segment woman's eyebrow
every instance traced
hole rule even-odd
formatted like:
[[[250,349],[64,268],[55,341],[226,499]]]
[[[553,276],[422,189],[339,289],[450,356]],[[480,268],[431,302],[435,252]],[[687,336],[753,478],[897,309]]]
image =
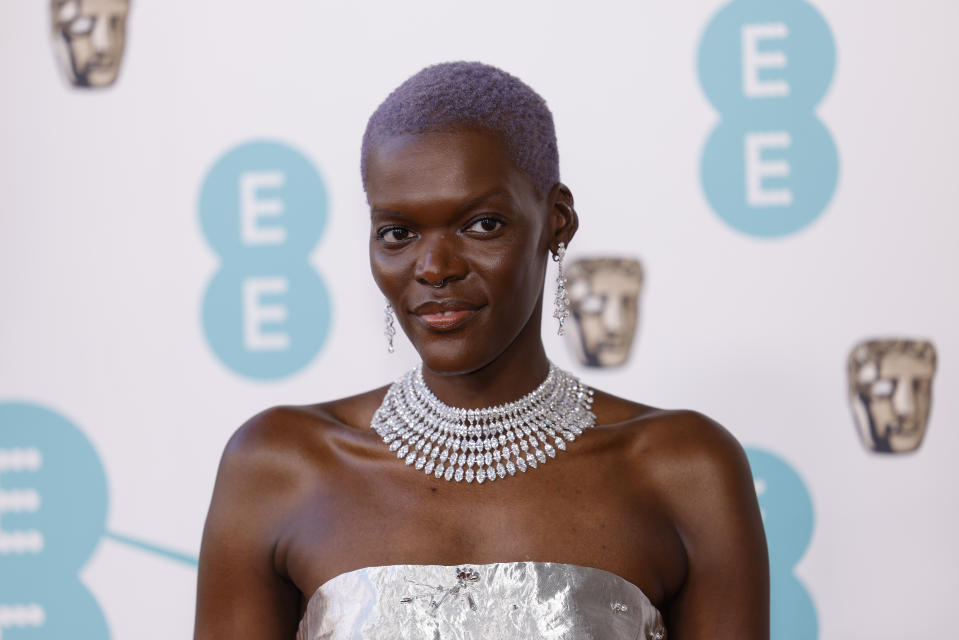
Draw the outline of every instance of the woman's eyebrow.
[[[370,212],[371,218],[378,216],[383,217],[396,218],[404,220],[409,220],[408,216],[399,211],[385,208],[371,207]]]
[[[494,188],[471,199],[460,208],[460,213],[466,212],[480,205],[486,201],[493,198],[500,198],[512,205],[514,200],[508,191],[500,187],[494,187]]]

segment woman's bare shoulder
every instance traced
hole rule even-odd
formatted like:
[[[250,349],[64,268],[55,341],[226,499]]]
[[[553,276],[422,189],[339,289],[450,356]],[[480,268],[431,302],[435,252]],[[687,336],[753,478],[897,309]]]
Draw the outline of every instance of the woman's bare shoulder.
[[[291,446],[299,446],[307,442],[321,443],[330,439],[343,436],[352,431],[362,431],[368,429],[373,414],[381,402],[386,390],[385,386],[351,396],[313,404],[299,405],[279,405],[268,408],[254,415],[236,430],[227,445],[227,452],[252,453]]]
[[[624,454],[632,457],[633,467],[672,492],[679,486],[696,487],[721,481],[740,485],[748,473],[748,463],[742,447],[735,437],[721,424],[700,412],[687,409],[664,409],[638,403],[597,390],[594,408],[601,425],[606,424],[621,438]]]
[[[372,416],[385,394],[386,386],[347,397],[308,405],[281,405],[268,408],[252,416],[235,431],[227,443],[220,464],[220,473],[233,475],[237,473],[290,478],[302,472],[317,472],[333,459],[344,446],[360,442],[369,437],[369,426]]]

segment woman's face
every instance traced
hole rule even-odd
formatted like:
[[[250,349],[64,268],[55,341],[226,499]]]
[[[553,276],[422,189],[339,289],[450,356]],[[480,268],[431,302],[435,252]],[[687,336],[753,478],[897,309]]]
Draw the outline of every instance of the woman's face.
[[[538,196],[531,179],[514,166],[498,139],[473,130],[398,136],[388,139],[369,151],[366,189],[371,209],[370,259],[373,277],[394,308],[399,322],[429,369],[445,373],[467,373],[488,365],[522,336],[539,341],[540,310],[547,257],[558,223],[546,199]]]

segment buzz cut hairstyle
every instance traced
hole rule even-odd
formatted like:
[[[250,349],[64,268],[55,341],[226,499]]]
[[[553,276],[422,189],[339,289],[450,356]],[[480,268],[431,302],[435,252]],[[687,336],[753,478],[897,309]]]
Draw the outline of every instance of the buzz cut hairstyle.
[[[552,114],[543,98],[518,78],[496,67],[478,62],[457,61],[428,66],[411,77],[390,93],[370,117],[363,138],[361,152],[361,174],[365,190],[368,176],[368,157],[374,147],[391,137],[432,132],[450,132],[465,129],[491,134],[502,142],[508,155],[516,166],[531,179],[540,197],[545,196],[559,180],[558,148]]]

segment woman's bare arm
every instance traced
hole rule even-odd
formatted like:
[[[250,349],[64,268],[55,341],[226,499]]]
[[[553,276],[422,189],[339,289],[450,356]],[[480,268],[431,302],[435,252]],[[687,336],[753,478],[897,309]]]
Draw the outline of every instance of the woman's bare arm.
[[[766,541],[752,476],[743,448],[724,428],[699,414],[681,411],[661,452],[658,468],[668,506],[687,555],[687,574],[681,589],[670,601],[666,614],[669,640],[769,640],[769,573]]]
[[[211,505],[205,527],[200,551],[195,640],[254,640],[288,640],[296,635],[301,597],[300,591],[277,571],[275,553],[279,527],[293,505],[298,481],[282,435],[283,409],[273,409],[254,417],[233,436],[221,460]]]

